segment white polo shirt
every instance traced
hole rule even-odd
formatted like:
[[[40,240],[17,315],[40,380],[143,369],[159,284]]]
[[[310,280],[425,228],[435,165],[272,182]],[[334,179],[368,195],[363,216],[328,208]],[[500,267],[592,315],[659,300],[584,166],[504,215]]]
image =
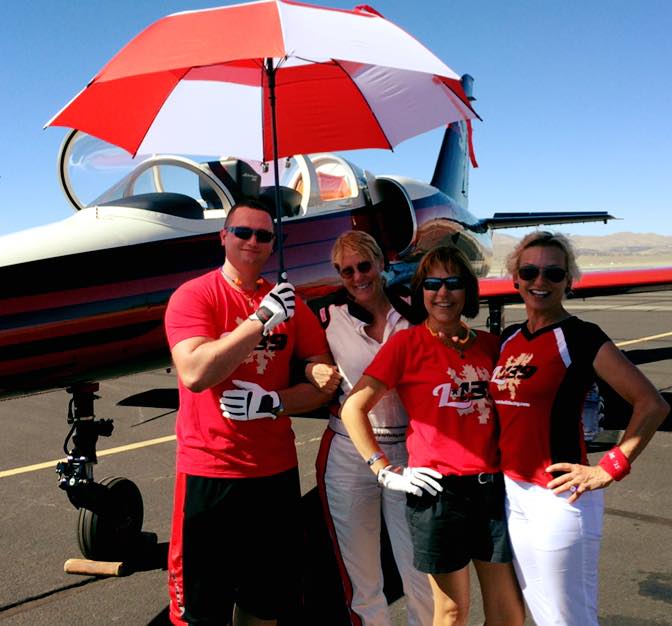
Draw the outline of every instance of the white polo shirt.
[[[367,335],[365,328],[367,324],[349,313],[348,304],[336,305],[332,304],[328,307],[329,313],[329,323],[326,329],[326,336],[335,362],[342,377],[339,402],[341,405],[382,345]],[[408,417],[396,390],[389,390],[368,414],[377,440],[381,443],[401,441],[405,440]],[[393,334],[410,326],[409,322],[391,306],[387,316],[383,339],[383,343]],[[347,436],[347,432],[339,417],[333,415],[330,419],[330,428],[340,434]]]

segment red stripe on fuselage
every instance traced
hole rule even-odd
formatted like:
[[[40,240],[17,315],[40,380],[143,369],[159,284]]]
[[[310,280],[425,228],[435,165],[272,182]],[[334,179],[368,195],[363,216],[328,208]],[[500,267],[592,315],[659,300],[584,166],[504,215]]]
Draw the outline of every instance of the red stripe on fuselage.
[[[139,295],[170,289],[175,289],[184,282],[202,274],[204,270],[198,269],[179,273],[125,281],[90,287],[79,288],[57,292],[43,293],[27,296],[13,298],[2,301],[2,314],[7,315],[48,309]]]

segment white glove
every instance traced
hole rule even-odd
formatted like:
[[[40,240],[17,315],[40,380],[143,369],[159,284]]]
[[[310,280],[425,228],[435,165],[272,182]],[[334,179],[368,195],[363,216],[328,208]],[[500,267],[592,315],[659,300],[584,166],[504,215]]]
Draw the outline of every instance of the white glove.
[[[267,391],[255,383],[237,380],[233,380],[232,382],[240,389],[227,390],[222,393],[220,404],[224,417],[234,420],[243,421],[264,418],[270,418],[274,419],[282,408],[282,404],[277,391]]]
[[[263,298],[258,309],[251,315],[249,319],[262,321],[263,326],[263,334],[267,335],[274,327],[293,316],[295,308],[295,288],[290,282],[282,282],[275,285],[271,291]]]
[[[379,471],[377,475],[378,483],[383,486],[394,491],[400,491],[419,496],[423,496],[423,490],[434,496],[443,490],[442,485],[434,479],[441,479],[442,475],[437,471],[430,468],[422,467],[405,467],[398,465],[389,465]]]

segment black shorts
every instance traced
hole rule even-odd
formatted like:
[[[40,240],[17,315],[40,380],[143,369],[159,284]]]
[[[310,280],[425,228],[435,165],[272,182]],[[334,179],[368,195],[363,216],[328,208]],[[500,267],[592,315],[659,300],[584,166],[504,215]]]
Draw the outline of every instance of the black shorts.
[[[504,485],[502,473],[467,476],[444,476],[440,481],[444,490],[435,496],[425,495],[420,497],[408,495],[406,511],[412,538],[414,553],[414,565],[420,571],[431,574],[450,573],[463,568],[473,559],[496,563],[509,563],[513,558],[506,523],[504,507]]]
[[[301,531],[299,514],[300,490],[298,468],[275,475],[259,478],[211,478],[187,476],[182,537],[185,621],[194,624],[226,624],[230,619],[234,603],[259,619],[273,619],[291,608],[300,596],[298,580],[301,543]]]

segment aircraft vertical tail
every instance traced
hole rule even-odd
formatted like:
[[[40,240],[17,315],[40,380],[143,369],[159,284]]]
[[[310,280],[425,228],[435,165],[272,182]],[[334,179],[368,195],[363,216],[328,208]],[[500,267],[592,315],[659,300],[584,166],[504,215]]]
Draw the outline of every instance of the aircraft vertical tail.
[[[470,159],[470,143],[468,123],[461,121],[451,123],[446,129],[431,182],[432,186],[438,188],[466,210],[468,206],[469,171]],[[473,96],[473,77],[465,73],[461,80],[465,92],[470,101],[476,100]]]

